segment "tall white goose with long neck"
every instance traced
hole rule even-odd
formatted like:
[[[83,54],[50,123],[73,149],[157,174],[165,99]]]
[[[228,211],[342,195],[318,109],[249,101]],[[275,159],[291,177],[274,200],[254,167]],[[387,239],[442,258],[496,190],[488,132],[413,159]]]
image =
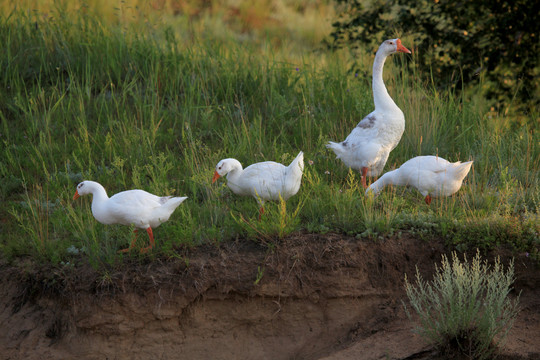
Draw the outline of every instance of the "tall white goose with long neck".
[[[391,39],[383,42],[376,53],[373,66],[372,83],[375,110],[360,121],[345,140],[339,143],[329,142],[326,146],[334,151],[338,159],[342,160],[345,165],[361,172],[363,186],[367,189],[366,176],[378,176],[382,171],[390,153],[399,143],[405,128],[405,121],[403,113],[390,96],[383,81],[383,69],[386,58],[395,52],[412,53],[402,45],[400,39]]]

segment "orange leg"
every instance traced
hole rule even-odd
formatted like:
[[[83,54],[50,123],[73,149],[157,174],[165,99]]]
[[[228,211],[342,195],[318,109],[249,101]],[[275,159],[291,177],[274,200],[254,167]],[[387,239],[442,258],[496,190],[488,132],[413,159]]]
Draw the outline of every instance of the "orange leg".
[[[367,167],[362,167],[361,170],[361,175],[362,184],[365,190],[368,187],[366,181],[366,180],[368,169]]]
[[[149,236],[150,241],[150,245],[148,247],[144,248],[142,248],[140,252],[142,253],[146,253],[148,250],[152,249],[155,245],[155,243],[152,230],[151,227],[148,227],[146,230]]]
[[[124,253],[126,252],[129,252],[135,245],[137,238],[138,229],[135,229],[134,232],[134,237],[131,244],[128,248],[120,250],[118,251]]]
[[[431,196],[429,194],[425,197],[425,201],[427,205],[430,205],[432,200]]]
[[[259,210],[259,221],[261,221],[262,216],[264,213],[264,208],[262,205]]]

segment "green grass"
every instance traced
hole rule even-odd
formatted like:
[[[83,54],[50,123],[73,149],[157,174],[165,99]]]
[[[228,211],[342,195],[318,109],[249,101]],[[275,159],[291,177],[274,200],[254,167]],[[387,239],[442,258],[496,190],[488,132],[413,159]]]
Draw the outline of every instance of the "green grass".
[[[490,112],[473,91],[458,96],[437,91],[435,84],[419,83],[414,58],[394,56],[385,67],[386,84],[393,98],[406,115],[406,131],[398,147],[391,153],[385,172],[418,155],[437,154],[451,161],[474,159],[474,166],[462,189],[452,198],[436,200],[428,208],[414,189],[388,188],[376,199],[365,198],[357,174],[348,170],[323,145],[329,140],[343,140],[360,119],[373,110],[370,79],[350,71],[351,53],[322,51],[291,51],[295,44],[282,41],[277,45],[267,45],[260,39],[240,42],[235,34],[218,28],[187,41],[181,19],[173,23],[180,29],[164,24],[98,21],[99,17],[60,13],[44,17],[32,12],[13,12],[0,17],[0,134],[0,251],[7,260],[26,255],[51,263],[68,262],[78,250],[97,268],[120,263],[125,256],[174,257],[183,247],[246,238],[267,243],[294,231],[325,232],[332,231],[362,237],[376,238],[408,230],[427,239],[441,237],[461,249],[509,244],[538,257],[540,192],[539,187],[540,154],[536,129],[509,126],[512,120]],[[132,232],[128,227],[103,225],[92,219],[89,196],[72,201],[76,184],[83,179],[99,181],[110,194],[137,187],[159,195],[189,196],[168,221],[154,231],[158,248],[150,255],[121,255],[116,252],[131,242]],[[244,166],[267,159],[288,164],[301,149],[305,152],[305,171],[300,192],[286,203],[267,203],[267,215],[258,223],[258,209],[255,199],[235,197],[222,181],[211,185],[212,170],[221,158],[236,157]],[[371,74],[371,56],[357,55],[364,73]],[[222,36],[211,38],[212,31]]]

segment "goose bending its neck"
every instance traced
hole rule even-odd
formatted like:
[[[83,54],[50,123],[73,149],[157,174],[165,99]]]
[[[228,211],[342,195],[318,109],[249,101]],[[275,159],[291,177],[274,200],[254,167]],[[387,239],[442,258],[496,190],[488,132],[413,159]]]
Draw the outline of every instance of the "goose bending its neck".
[[[74,201],[80,196],[91,194],[93,195],[92,203],[91,207],[93,215],[97,221],[103,224],[113,224],[132,225],[147,232],[150,240],[150,246],[141,249],[141,252],[145,252],[155,246],[152,228],[156,228],[162,223],[168,220],[173,212],[187,197],[158,196],[139,189],[129,190],[118,193],[109,198],[105,189],[102,185],[96,182],[87,180],[78,184],[73,199]],[[121,251],[129,251],[135,246],[136,238],[135,236],[129,248]]]

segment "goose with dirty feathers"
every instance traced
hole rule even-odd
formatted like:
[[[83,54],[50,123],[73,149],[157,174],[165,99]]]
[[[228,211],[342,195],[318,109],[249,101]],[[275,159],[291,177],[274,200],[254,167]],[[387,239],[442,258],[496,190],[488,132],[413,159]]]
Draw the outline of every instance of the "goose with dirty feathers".
[[[366,176],[378,176],[382,171],[390,153],[399,143],[405,128],[405,121],[403,113],[390,96],[383,81],[383,68],[386,58],[390,55],[397,52],[412,53],[403,46],[400,39],[391,39],[383,42],[378,49],[373,63],[372,86],[375,110],[360,121],[345,140],[339,143],[329,142],[326,146],[334,151],[338,159],[342,160],[345,165],[361,172],[362,178],[362,185],[367,189]]]
[[[264,211],[264,200],[277,200],[281,199],[286,200],[297,193],[300,187],[302,174],[304,166],[303,157],[303,152],[301,151],[288,167],[278,163],[271,161],[262,162],[253,164],[244,169],[238,160],[231,158],[223,159],[217,164],[212,181],[213,184],[218,178],[227,175],[227,185],[235,194],[243,196],[252,196],[259,202],[260,208],[260,218]]]
[[[168,220],[174,211],[187,197],[172,197],[170,196],[162,197],[154,195],[143,190],[129,190],[118,193],[109,198],[104,187],[100,184],[96,182],[87,180],[78,184],[73,200],[88,193],[93,195],[91,210],[93,215],[97,221],[103,224],[120,224],[129,226],[132,225],[137,228],[146,230],[149,236],[150,242],[149,246],[141,249],[141,252],[145,252],[154,247],[155,243],[152,229],[157,227],[164,222]],[[135,236],[129,248],[122,250],[123,253],[130,250],[135,246],[136,238]],[[135,235],[138,230],[135,230]]]
[[[425,201],[428,205],[432,202],[432,197],[440,197],[449,196],[457,192],[461,187],[464,179],[470,171],[473,161],[469,161],[464,163],[458,162],[452,163],[438,156],[419,156],[405,162],[400,168],[386,173],[366,189],[366,195],[372,194],[377,195],[386,185],[409,186],[413,186],[425,197]]]

